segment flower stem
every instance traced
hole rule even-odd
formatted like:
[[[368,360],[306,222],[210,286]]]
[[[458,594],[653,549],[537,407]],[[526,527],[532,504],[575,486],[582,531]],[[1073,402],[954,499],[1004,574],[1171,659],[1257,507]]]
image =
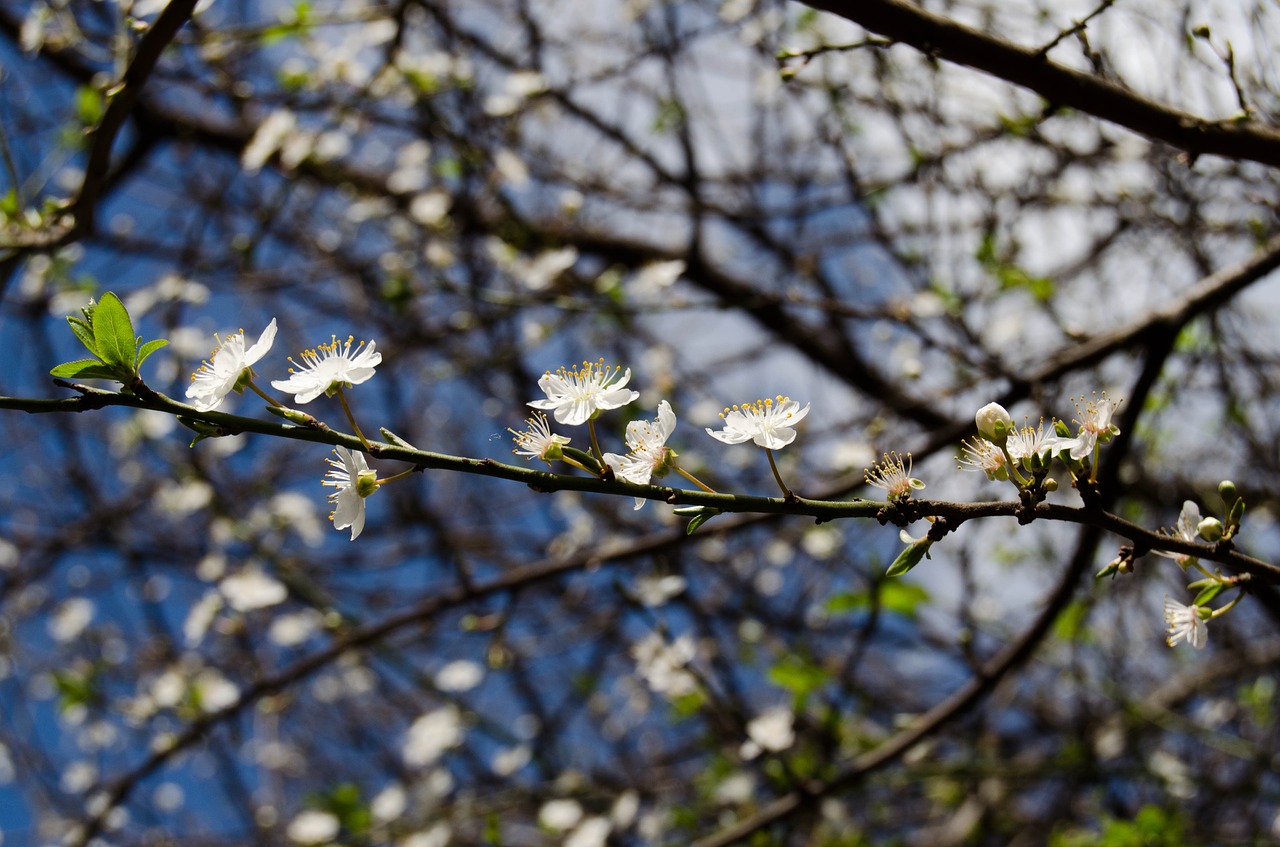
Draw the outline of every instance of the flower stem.
[[[571,458],[562,455],[560,461],[582,470],[592,476],[600,476],[597,472],[592,470],[581,463]]]
[[[1001,445],[1000,447],[1006,459],[1006,467],[1019,488],[1027,488],[1028,482],[1018,471],[1018,464],[1012,457],[1005,445]]]
[[[602,452],[598,443],[596,430],[594,424],[594,418],[587,420],[592,447],[593,454],[603,471],[607,466],[603,458]]]
[[[671,468],[689,481],[708,493],[718,493],[712,488],[703,483],[691,474],[683,469],[675,465],[671,465]]]
[[[419,468],[414,467],[389,477],[377,480],[379,486],[402,479],[418,471]]]
[[[1245,595],[1243,589],[1230,603],[1216,610],[1212,611],[1208,619],[1211,620],[1221,616],[1236,606]]]
[[[772,471],[775,478],[783,493],[786,500],[792,500],[796,497],[788,488],[783,481],[781,477],[773,456],[772,450],[768,448],[764,448]]]
[[[255,384],[251,377],[247,383],[248,387],[273,406],[280,408],[285,408],[285,406],[274,398],[267,394]]]
[[[369,443],[357,424],[341,387],[338,387],[336,394],[345,413],[352,427],[354,432],[364,446],[367,452],[372,452]]]

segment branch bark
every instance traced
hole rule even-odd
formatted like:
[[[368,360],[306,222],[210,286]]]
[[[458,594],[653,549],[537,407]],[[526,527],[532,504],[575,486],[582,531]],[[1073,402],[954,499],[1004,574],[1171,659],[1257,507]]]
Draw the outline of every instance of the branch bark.
[[[1052,106],[1075,109],[1185,151],[1192,156],[1215,155],[1280,167],[1280,130],[1244,122],[1207,120],[1184,112],[1115,84],[1050,61],[1043,50],[1023,47],[927,11],[902,0],[807,0],[806,5],[831,13],[862,26],[869,31],[915,48],[928,56],[971,67],[1041,95]]]

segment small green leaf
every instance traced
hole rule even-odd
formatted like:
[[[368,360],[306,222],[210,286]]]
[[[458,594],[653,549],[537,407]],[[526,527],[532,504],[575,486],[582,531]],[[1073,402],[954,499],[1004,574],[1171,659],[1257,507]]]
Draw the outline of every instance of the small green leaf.
[[[686,535],[691,535],[706,522],[720,513],[719,509],[709,509],[693,517],[688,524],[686,531]]]
[[[896,580],[891,582],[885,582],[880,587],[879,601],[883,609],[907,618],[914,618],[917,613],[917,607],[931,599],[929,592],[920,585]]]
[[[928,551],[933,543],[927,538],[915,542],[907,546],[894,561],[886,573],[886,577],[896,577],[905,574],[917,565],[928,555]]]
[[[92,325],[98,353],[105,364],[119,368],[132,374],[137,357],[137,339],[134,333],[130,318],[124,305],[114,293],[108,292],[102,296],[93,312]]]
[[[831,676],[824,668],[798,655],[788,655],[767,671],[769,681],[789,691],[795,696],[797,707],[802,708],[812,694],[830,681]]]
[[[140,366],[155,351],[169,344],[168,340],[164,339],[155,339],[142,345],[138,352],[137,366]]]
[[[78,90],[76,98],[76,105],[78,116],[82,124],[86,126],[97,126],[105,111],[105,99],[101,91],[85,85]]]
[[[67,320],[73,332],[76,336],[89,351],[96,356],[98,355],[97,344],[93,334],[93,330],[90,324],[85,321],[73,316],[68,316]]]
[[[99,359],[82,359],[58,365],[49,372],[52,376],[65,379],[103,379],[120,380],[120,375],[118,371],[105,365]]]
[[[1203,607],[1205,606],[1221,593],[1225,586],[1220,583],[1215,583],[1202,589],[1194,600],[1192,605]]]
[[[825,604],[825,608],[831,614],[836,615],[864,610],[871,606],[871,599],[865,592],[840,592],[830,597]]]
[[[1056,637],[1065,641],[1073,641],[1086,638],[1088,634],[1087,620],[1090,610],[1090,606],[1077,600],[1069,604],[1059,615],[1053,624]]]

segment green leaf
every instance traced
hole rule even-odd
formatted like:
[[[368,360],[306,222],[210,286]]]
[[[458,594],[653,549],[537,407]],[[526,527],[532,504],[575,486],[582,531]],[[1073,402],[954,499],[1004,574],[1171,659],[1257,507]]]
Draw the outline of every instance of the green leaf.
[[[1088,635],[1087,620],[1090,609],[1089,605],[1078,600],[1068,605],[1059,615],[1054,624],[1054,629],[1056,637],[1065,641],[1073,641],[1084,638]]]
[[[92,325],[98,353],[105,364],[119,368],[131,374],[136,372],[134,367],[137,360],[137,341],[130,318],[123,304],[114,293],[106,292],[99,301],[93,313]]]
[[[1220,583],[1215,583],[1206,587],[1198,593],[1192,605],[1204,607],[1221,593],[1225,586]]]
[[[691,535],[706,522],[721,512],[717,509],[705,511],[693,517],[688,524],[686,531],[686,535]]]
[[[79,119],[86,126],[97,126],[105,111],[105,99],[101,91],[85,85],[78,90],[76,98],[76,106]]]
[[[913,619],[917,613],[917,608],[931,599],[929,592],[918,584],[900,581],[884,582],[880,587],[879,601],[883,609]]]
[[[70,670],[55,670],[52,675],[59,697],[59,711],[64,712],[74,707],[88,705],[97,701],[98,693],[95,678],[95,671],[91,670],[85,674]]]
[[[798,655],[788,655],[768,671],[768,679],[774,684],[789,691],[794,695],[797,707],[801,708],[811,695],[831,679],[830,674],[820,666]]]
[[[66,379],[103,379],[120,380],[120,375],[118,371],[105,365],[99,359],[83,359],[60,364],[51,370],[50,374],[55,377]]]
[[[155,339],[145,343],[138,351],[137,366],[140,366],[153,352],[169,344],[168,340],[164,339]]]
[[[915,542],[907,546],[898,556],[886,572],[886,577],[895,577],[903,575],[920,563],[927,555],[932,542],[926,538]]]
[[[89,323],[73,316],[68,316],[67,320],[73,332],[76,336],[88,350],[96,356],[98,356],[97,344],[93,334],[93,329]]]
[[[871,599],[865,592],[840,592],[830,597],[825,604],[826,610],[831,614],[836,615],[859,611],[871,608]]]

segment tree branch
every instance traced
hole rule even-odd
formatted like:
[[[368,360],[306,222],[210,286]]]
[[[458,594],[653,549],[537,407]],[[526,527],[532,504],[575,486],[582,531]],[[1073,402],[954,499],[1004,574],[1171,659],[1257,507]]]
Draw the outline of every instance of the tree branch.
[[[901,0],[806,0],[806,4],[859,24],[870,31],[916,48],[929,56],[971,67],[1040,94],[1051,106],[1070,107],[1197,156],[1207,154],[1257,162],[1274,167],[1280,166],[1280,131],[1250,123],[1202,119],[1090,75],[1049,61],[1041,50],[1023,47],[929,12]]]
[[[876,520],[904,527],[915,521],[932,518],[946,519],[948,533],[969,520],[997,517],[1047,520],[1092,526],[1128,539],[1139,551],[1162,550],[1216,562],[1269,583],[1280,584],[1280,567],[1238,552],[1232,546],[1194,543],[1146,529],[1103,509],[1040,502],[1030,509],[1022,501],[958,502],[908,499],[896,502],[882,502],[868,499],[828,500],[799,497],[785,498],[719,493],[657,485],[639,485],[614,479],[553,473],[495,461],[423,451],[395,439],[394,443],[371,441],[366,452],[375,458],[409,463],[424,470],[443,470],[522,482],[538,492],[572,491],[644,498],[673,505],[705,506],[722,512],[807,516],[821,521],[856,518]],[[357,437],[337,431],[315,420],[311,426],[257,419],[213,411],[206,413],[140,386],[142,395],[100,390],[83,385],[58,381],[78,392],[80,396],[59,400],[0,397],[0,408],[37,414],[74,413],[114,406],[156,410],[207,425],[221,435],[254,433],[366,451],[366,445]]]

